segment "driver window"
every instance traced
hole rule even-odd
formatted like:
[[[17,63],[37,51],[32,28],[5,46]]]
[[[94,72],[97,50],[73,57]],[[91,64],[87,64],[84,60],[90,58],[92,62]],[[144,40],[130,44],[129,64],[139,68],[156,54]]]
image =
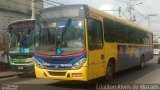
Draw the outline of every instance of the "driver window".
[[[88,19],[88,39],[89,43],[88,41],[89,45],[89,49],[92,50],[102,49],[103,45],[102,36],[102,25],[101,21],[94,19]]]

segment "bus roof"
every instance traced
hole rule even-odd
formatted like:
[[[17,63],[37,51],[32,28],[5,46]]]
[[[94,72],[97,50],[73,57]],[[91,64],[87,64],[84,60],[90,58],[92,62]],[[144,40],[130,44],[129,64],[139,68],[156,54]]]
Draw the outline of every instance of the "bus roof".
[[[140,25],[133,23],[125,19],[123,19],[117,16],[112,15],[106,12],[101,11],[93,7],[89,6],[89,10],[92,12],[93,10],[94,14],[96,11],[96,14],[104,17],[112,20],[115,21],[122,23],[125,25],[132,26],[130,27],[136,28],[140,30],[141,30],[152,33],[153,32],[149,30],[140,26]]]
[[[58,9],[57,8],[65,7],[63,8],[68,7],[88,7],[88,5],[84,4],[71,4],[69,5],[61,5],[52,7],[44,8],[38,11],[39,12],[49,10],[56,9],[54,8]]]
[[[47,10],[52,10],[53,8],[66,7],[76,7],[81,6],[89,9],[90,12],[96,13],[96,14],[104,17],[112,20],[115,21],[122,23],[125,25],[127,25],[131,27],[136,28],[140,30],[141,30],[152,33],[153,32],[149,30],[140,26],[140,25],[133,23],[125,19],[123,19],[117,16],[112,15],[106,12],[101,11],[93,7],[89,6],[85,4],[73,4],[71,5],[62,5],[54,7],[45,8],[38,11],[39,12]]]

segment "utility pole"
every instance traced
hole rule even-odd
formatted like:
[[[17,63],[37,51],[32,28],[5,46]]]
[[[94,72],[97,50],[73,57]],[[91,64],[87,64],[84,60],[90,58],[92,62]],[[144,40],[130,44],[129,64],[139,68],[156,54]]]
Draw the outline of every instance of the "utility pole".
[[[151,22],[151,17],[157,16],[159,14],[151,14],[147,16],[148,18],[148,28],[150,31],[150,25],[151,27],[150,20]]]
[[[132,21],[132,7],[131,0],[129,0],[129,17],[130,15],[129,21]]]
[[[129,15],[129,21],[133,22],[137,19],[135,19],[135,15],[132,14],[132,10],[134,10],[133,6],[134,7],[136,5],[143,4],[143,2],[137,3],[135,3],[139,0],[131,0],[127,1]],[[133,3],[133,1],[134,1],[134,2]]]
[[[118,10],[119,12],[119,17],[121,17],[121,8],[120,6]]]
[[[31,6],[32,14],[31,19],[35,19],[35,11],[36,13],[35,8],[35,4],[36,0],[31,0]]]

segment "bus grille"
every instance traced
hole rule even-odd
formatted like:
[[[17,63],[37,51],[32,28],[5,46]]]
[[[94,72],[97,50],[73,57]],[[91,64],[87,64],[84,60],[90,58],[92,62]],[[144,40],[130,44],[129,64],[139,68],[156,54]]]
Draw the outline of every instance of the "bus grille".
[[[16,64],[30,64],[32,62],[13,62]]]
[[[57,59],[43,59],[44,62],[52,64],[66,64],[70,63],[72,59],[61,59],[63,60]]]
[[[52,72],[48,71],[48,73],[52,76],[65,76],[66,72]]]
[[[34,55],[10,55],[11,58],[22,59],[26,58],[30,58]]]

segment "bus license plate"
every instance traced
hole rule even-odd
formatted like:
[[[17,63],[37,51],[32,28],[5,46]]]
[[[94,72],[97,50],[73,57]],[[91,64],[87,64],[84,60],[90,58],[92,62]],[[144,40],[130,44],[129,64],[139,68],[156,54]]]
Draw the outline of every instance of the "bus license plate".
[[[23,67],[18,67],[19,70],[23,70]]]

